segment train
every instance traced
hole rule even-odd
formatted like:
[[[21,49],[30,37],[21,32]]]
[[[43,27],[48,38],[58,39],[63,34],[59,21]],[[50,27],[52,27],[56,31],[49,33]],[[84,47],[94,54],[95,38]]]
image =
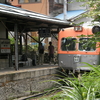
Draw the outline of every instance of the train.
[[[67,70],[72,71],[73,71],[73,73],[77,71],[86,70],[86,71],[90,70],[90,67],[86,66],[88,67],[84,66],[87,65],[84,63],[88,63],[94,66],[96,66],[100,64],[100,49],[99,47],[100,43],[97,41],[95,41],[94,35],[98,32],[100,33],[100,27],[98,26],[89,27],[75,26],[76,27],[65,28],[61,29],[58,35],[58,63],[59,67],[60,67]]]

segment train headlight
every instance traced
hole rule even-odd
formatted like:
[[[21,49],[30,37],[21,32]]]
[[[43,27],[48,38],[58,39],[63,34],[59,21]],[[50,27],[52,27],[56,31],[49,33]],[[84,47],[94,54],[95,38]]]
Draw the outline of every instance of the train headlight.
[[[97,34],[99,33],[100,35],[100,26],[94,26],[92,29],[92,33]]]
[[[74,62],[76,62],[76,63],[80,61],[80,57],[78,56],[74,56]]]

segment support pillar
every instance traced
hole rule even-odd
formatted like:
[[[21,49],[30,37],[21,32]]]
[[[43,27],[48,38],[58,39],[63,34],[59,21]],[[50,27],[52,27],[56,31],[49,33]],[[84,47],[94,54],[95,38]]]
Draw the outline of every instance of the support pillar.
[[[26,32],[25,43],[25,53],[27,53],[27,34]]]
[[[20,69],[18,67],[18,26],[16,22],[14,26],[15,39],[15,70],[16,70]]]

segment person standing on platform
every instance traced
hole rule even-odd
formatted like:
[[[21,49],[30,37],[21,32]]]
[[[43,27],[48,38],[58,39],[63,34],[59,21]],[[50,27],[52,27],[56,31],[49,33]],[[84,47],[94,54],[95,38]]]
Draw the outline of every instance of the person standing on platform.
[[[33,50],[31,53],[32,65],[35,66],[36,66],[36,53],[34,49]]]
[[[44,61],[44,45],[43,47],[42,43],[40,43],[38,49],[39,53],[39,57],[38,62],[39,64],[43,65]]]
[[[54,64],[54,45],[53,47],[52,42],[49,42],[48,50],[49,58],[49,63],[50,65],[52,60]]]

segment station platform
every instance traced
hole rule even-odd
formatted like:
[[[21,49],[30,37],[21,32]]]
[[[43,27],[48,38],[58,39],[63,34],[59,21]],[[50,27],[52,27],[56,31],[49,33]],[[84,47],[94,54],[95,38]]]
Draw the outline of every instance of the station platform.
[[[57,72],[59,69],[58,65],[50,64],[52,65],[46,64],[42,64],[44,65],[30,66],[31,67],[27,66],[19,67],[19,70],[16,71],[14,68],[15,67],[10,67],[7,69],[1,69],[0,72],[0,95],[1,99],[0,100],[12,100],[16,98],[28,96],[34,94],[38,92],[40,92],[53,87],[56,84],[53,82],[49,80],[54,80],[58,77],[56,77]]]
[[[40,70],[52,68],[58,68],[58,64],[53,65],[55,64],[43,64],[43,65],[29,66],[27,66],[19,67],[19,70],[16,71],[14,67],[13,65],[13,67],[5,68],[0,69],[0,75],[5,74],[14,73],[21,72],[30,71],[34,70],[32,71],[39,70]]]

